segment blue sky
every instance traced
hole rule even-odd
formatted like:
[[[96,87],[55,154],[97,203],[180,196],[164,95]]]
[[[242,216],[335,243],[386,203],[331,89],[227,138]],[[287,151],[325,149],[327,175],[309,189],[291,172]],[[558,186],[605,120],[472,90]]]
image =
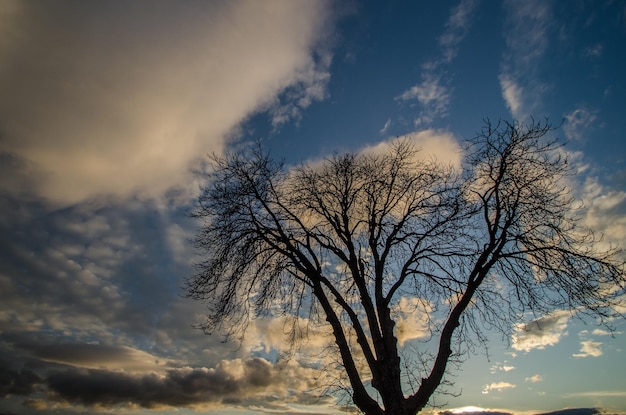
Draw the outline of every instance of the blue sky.
[[[318,1],[166,1],[106,2],[1,0],[0,5],[0,201],[0,412],[8,414],[183,413],[341,413],[332,397],[316,398],[316,353],[327,339],[315,336],[287,366],[275,364],[277,353],[284,349],[281,321],[266,319],[253,322],[241,347],[191,328],[202,318],[202,305],[181,297],[180,285],[196,258],[188,243],[196,225],[184,214],[193,204],[202,180],[196,173],[209,154],[260,139],[274,155],[291,163],[316,160],[337,151],[356,151],[396,136],[415,135],[427,152],[450,158],[455,144],[479,131],[484,118],[514,120],[548,117],[561,127],[555,134],[568,143],[566,148],[579,173],[571,182],[573,193],[585,203],[581,223],[605,235],[603,243],[626,244],[626,50],[626,3],[622,1],[501,1],[471,0],[430,2]],[[613,336],[589,320],[582,322],[559,312],[530,321],[510,338],[490,337],[488,351],[478,348],[455,375],[452,391],[462,395],[441,397],[447,411],[539,413],[568,409],[565,414],[626,413],[626,323],[617,320]]]

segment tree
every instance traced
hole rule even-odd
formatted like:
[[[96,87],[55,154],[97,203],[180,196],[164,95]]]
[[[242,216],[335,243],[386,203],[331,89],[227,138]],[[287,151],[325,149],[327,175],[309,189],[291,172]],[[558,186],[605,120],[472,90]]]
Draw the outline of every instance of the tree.
[[[598,316],[601,322],[614,315],[623,298],[625,283],[624,267],[615,250],[599,251],[594,246],[598,239],[577,222],[575,201],[567,189],[567,178],[572,172],[560,144],[547,136],[555,129],[546,121],[524,124],[504,122],[493,125],[487,121],[484,127],[465,147],[462,169],[420,157],[418,149],[407,140],[392,141],[385,153],[370,152],[336,155],[320,163],[291,168],[272,160],[260,147],[213,157],[213,168],[193,216],[203,220],[195,241],[205,254],[196,274],[187,280],[187,295],[207,302],[207,320],[203,327],[208,333],[219,329],[228,334],[241,334],[252,317],[265,313],[314,318],[330,325],[355,405],[366,414],[415,414],[422,410],[442,383],[452,361],[457,361],[472,345],[483,340],[483,329],[495,329],[510,335],[513,325],[526,317],[561,310]],[[415,319],[423,319],[438,346],[432,355],[423,354],[419,367],[404,371],[397,337],[398,305],[402,298],[413,298]]]

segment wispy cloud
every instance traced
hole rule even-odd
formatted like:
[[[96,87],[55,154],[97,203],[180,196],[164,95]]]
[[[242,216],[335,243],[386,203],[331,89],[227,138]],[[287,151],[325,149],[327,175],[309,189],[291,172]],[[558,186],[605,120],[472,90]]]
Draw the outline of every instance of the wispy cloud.
[[[450,101],[450,92],[447,86],[442,85],[441,77],[430,72],[422,73],[422,82],[411,87],[395,99],[406,102],[416,100],[421,104],[421,110],[420,115],[415,121],[416,126],[428,125],[438,118],[446,117]]]
[[[517,326],[515,334],[513,336],[513,342],[512,346],[515,350],[528,352],[534,349],[543,349],[547,346],[552,346],[558,343],[566,333],[567,325],[570,315],[568,311],[560,311],[537,319],[525,324]]]
[[[451,100],[450,79],[444,79],[445,73],[441,68],[452,62],[458,53],[459,45],[465,37],[471,25],[473,12],[476,7],[477,0],[462,0],[457,6],[452,9],[442,34],[439,38],[439,44],[441,48],[440,55],[436,58],[426,62],[422,65],[421,82],[411,87],[395,98],[399,101],[406,102],[418,101],[421,114],[413,121],[416,126],[427,126],[437,119],[446,117]]]
[[[548,45],[548,29],[551,23],[552,13],[548,2],[537,0],[528,1],[524,0],[506,0],[504,4],[505,14],[504,33],[507,49],[503,56],[499,78],[503,98],[513,117],[519,120],[525,120],[539,107],[543,93],[548,87],[537,79],[535,68],[539,60],[544,54]]]
[[[566,122],[563,127],[565,133],[568,139],[580,140],[584,138],[589,129],[593,126],[597,119],[597,114],[595,111],[591,111],[584,108],[578,108],[564,115]]]
[[[381,135],[385,135],[389,130],[392,124],[391,120],[392,119],[388,118],[383,127],[379,132]]]
[[[466,35],[471,25],[472,14],[477,4],[477,0],[462,0],[457,6],[453,8],[446,24],[444,33],[440,36],[439,41],[442,48],[442,62],[449,63],[457,56],[459,45]]]
[[[582,396],[587,397],[626,397],[626,391],[620,390],[615,391],[607,390],[602,391],[589,391],[579,392],[563,395],[566,397],[578,397]]]

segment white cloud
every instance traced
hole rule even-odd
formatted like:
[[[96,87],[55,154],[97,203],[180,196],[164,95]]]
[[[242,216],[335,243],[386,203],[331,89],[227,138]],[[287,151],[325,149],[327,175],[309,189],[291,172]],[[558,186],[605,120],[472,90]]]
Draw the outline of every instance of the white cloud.
[[[587,130],[592,127],[597,118],[596,112],[582,108],[578,108],[569,113],[564,115],[564,116],[567,121],[563,127],[567,138],[572,139],[579,140],[583,139]]]
[[[383,127],[379,132],[381,135],[385,135],[388,131],[391,126],[392,123],[390,118],[388,118]]]
[[[606,249],[613,245],[623,245],[626,240],[626,191],[618,190],[611,190],[604,187],[595,178],[587,178],[581,189],[581,196],[584,206],[582,225],[602,235],[603,239],[599,241],[595,244],[596,248],[601,249]]]
[[[580,353],[573,354],[572,356],[577,358],[594,357],[600,357],[603,353],[600,347],[603,343],[602,342],[598,342],[591,340],[581,341]]]
[[[430,335],[428,321],[433,309],[431,305],[417,298],[402,297],[399,302],[395,310],[393,310],[396,315],[396,319],[395,334],[401,347],[409,340],[422,338]]]
[[[501,74],[499,78],[503,98],[507,107],[511,113],[516,119],[523,118],[524,114],[522,108],[524,107],[523,103],[524,91],[521,86],[516,83],[509,75]]]
[[[537,374],[533,375],[533,376],[525,378],[525,382],[535,383],[543,381],[543,379],[541,375]]]
[[[243,120],[259,109],[274,109],[274,123],[284,122],[314,101],[325,98],[331,55],[323,47],[330,18],[327,2],[293,1],[260,2],[240,1],[178,4],[156,1],[148,3],[90,2],[77,4],[64,1],[41,5],[13,1],[11,11],[0,14],[0,39],[13,39],[9,42],[0,42],[0,82],[3,86],[0,105],[3,134],[0,153],[10,154],[30,169],[29,177],[37,174],[33,191],[57,203],[70,204],[102,193],[125,197],[134,193],[156,196],[173,187],[187,184],[195,192],[188,170],[194,161],[223,148],[229,134]],[[10,183],[2,183],[6,188],[15,189]],[[280,101],[276,97],[282,92],[286,94]]]
[[[547,346],[552,346],[558,343],[563,336],[567,334],[566,329],[570,314],[566,311],[559,311],[546,316],[539,318],[528,323],[517,326],[515,334],[513,336],[513,342],[512,346],[515,350],[528,352],[534,349],[543,349]]]
[[[496,391],[501,392],[502,390],[515,388],[516,386],[517,385],[507,382],[495,382],[490,384],[484,385],[482,392],[483,394],[487,394],[492,391]]]
[[[444,165],[450,165],[457,168],[461,166],[461,161],[463,153],[458,141],[452,133],[443,130],[427,129],[402,136],[398,139],[406,139],[413,143],[420,151],[417,156],[424,159],[434,158]],[[379,144],[362,149],[363,152],[379,153],[383,153],[388,150],[388,141],[382,141]]]
[[[416,100],[422,105],[422,111],[420,116],[415,122],[416,126],[429,124],[436,118],[440,118],[445,116],[450,103],[450,94],[448,88],[441,84],[441,78],[431,73],[426,73],[422,75],[422,82],[412,87],[405,91],[395,99],[403,101],[409,101]]]
[[[602,329],[596,328],[598,329],[594,329],[592,333],[594,335],[605,336],[609,336],[613,334],[610,331]],[[615,334],[621,334],[621,332],[619,332]]]
[[[493,365],[490,370],[491,373],[496,373],[500,371],[508,372],[516,369],[516,367],[511,365],[503,364],[495,364],[497,365]]]
[[[439,40],[440,44],[443,48],[442,53],[443,61],[447,63],[451,62],[456,56],[458,52],[458,46],[466,35],[471,24],[471,17],[476,5],[476,0],[462,0],[452,11],[447,23],[445,32],[441,36]]]
[[[451,63],[457,54],[459,45],[466,35],[471,24],[471,17],[476,5],[476,0],[462,0],[457,6],[452,9],[443,33],[438,40],[442,49],[441,54],[438,58],[425,62],[422,66],[421,82],[404,91],[395,99],[404,102],[417,100],[421,106],[421,114],[413,123],[417,126],[428,125],[438,118],[443,118],[447,116],[451,98],[450,88],[442,78],[443,74],[439,73],[439,66]]]
[[[499,78],[502,94],[506,104],[514,118],[522,121],[527,119],[541,104],[543,93],[548,87],[537,79],[535,74],[538,61],[546,51],[548,44],[548,29],[552,18],[550,6],[547,2],[536,0],[508,0],[504,2],[505,18],[505,38],[507,49],[503,56]]]

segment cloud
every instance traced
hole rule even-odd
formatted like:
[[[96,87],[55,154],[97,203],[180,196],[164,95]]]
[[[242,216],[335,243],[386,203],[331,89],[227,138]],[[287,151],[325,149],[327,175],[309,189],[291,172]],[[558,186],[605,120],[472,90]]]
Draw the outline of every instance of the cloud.
[[[597,328],[592,331],[593,336],[594,335],[605,336],[610,336],[614,334],[610,332],[610,331],[602,329]],[[614,333],[617,334],[621,334],[621,332],[617,332],[619,333]]]
[[[488,384],[484,386],[482,392],[483,394],[487,394],[492,391],[496,391],[501,392],[502,390],[515,388],[517,386],[514,384],[512,384],[508,382],[493,382],[495,383]]]
[[[429,316],[432,314],[433,308],[431,304],[417,298],[402,297],[397,306],[393,311],[396,316],[395,321],[396,321],[395,332],[400,348],[409,340],[427,337],[430,335],[429,326]]]
[[[500,371],[507,372],[511,371],[516,369],[516,367],[511,365],[503,364],[496,364],[491,367],[490,371],[492,374]]]
[[[388,131],[391,126],[392,123],[390,118],[388,118],[383,127],[379,132],[381,135],[385,135]]]
[[[473,406],[467,406],[469,407],[456,408],[456,409],[441,411],[437,413],[440,415],[454,415],[458,414],[469,415],[512,415],[512,413],[508,412],[499,411],[491,410]]]
[[[538,0],[508,0],[504,2],[505,18],[504,25],[505,31],[504,35],[507,49],[502,58],[501,68],[499,79],[502,96],[513,117],[519,120],[526,120],[540,106],[543,93],[548,87],[537,79],[535,66],[548,48],[548,29],[551,23],[552,15],[549,3]]]
[[[600,397],[626,397],[626,391],[620,390],[616,391],[612,391],[593,391],[579,392],[570,394],[566,394],[565,397],[582,397],[580,396],[597,398]]]
[[[293,402],[302,402],[307,403],[310,398],[305,391],[317,387],[314,377],[305,369],[291,366],[281,369],[262,358],[253,358],[245,360],[239,359],[221,362],[214,368],[177,369],[168,371],[165,375],[150,374],[132,375],[127,373],[98,370],[68,370],[51,374],[45,381],[51,395],[50,399],[90,407],[110,407],[118,405],[139,406],[145,408],[187,407],[198,408],[227,404],[241,407],[263,405],[264,401],[271,406],[274,401],[278,400],[282,403]]]
[[[564,115],[566,122],[563,127],[565,134],[568,139],[579,140],[583,139],[586,133],[594,124],[597,118],[596,112],[582,108],[578,108],[569,113]]]
[[[17,370],[10,368],[6,362],[0,360],[0,399],[5,398],[11,395],[29,395],[35,391],[35,385],[41,382],[41,378],[37,374],[32,371],[27,369]]]
[[[602,412],[596,408],[568,408],[564,409],[546,413],[538,414],[541,415],[596,415]],[[577,394],[576,396],[581,396]]]
[[[401,140],[408,140],[414,144],[420,150],[418,157],[426,159],[434,158],[442,164],[460,168],[463,154],[459,141],[455,137],[452,133],[444,130],[427,129],[425,130],[410,133],[397,138]],[[374,146],[369,146],[361,150],[362,152],[383,153],[388,150],[388,141],[383,141]]]
[[[591,340],[585,340],[581,342],[580,353],[576,353],[571,356],[576,358],[595,357],[600,357],[603,353],[600,347],[603,343],[602,342],[598,342]]]
[[[582,224],[597,233],[603,235],[604,238],[596,243],[597,249],[606,249],[613,245],[621,245],[626,239],[626,191],[618,189],[608,189],[592,177],[588,177],[584,183],[580,186],[580,197],[584,203]]]
[[[543,381],[543,379],[541,375],[537,374],[530,377],[525,378],[525,382],[535,383]]]
[[[70,365],[82,368],[110,370],[122,370],[126,372],[161,372],[176,362],[164,360],[147,352],[129,347],[93,344],[69,343],[45,344],[39,343],[35,344],[17,344],[18,349],[29,351],[34,356],[46,362],[50,362]]]
[[[0,83],[3,87],[0,103],[0,120],[3,128],[0,143],[0,155],[20,168],[13,180],[1,179],[2,190],[17,191],[20,185],[29,185],[29,191],[65,206],[103,193],[125,198],[135,193],[155,197],[175,186],[195,190],[189,170],[196,161],[212,151],[221,151],[230,133],[247,117],[259,110],[273,110],[276,124],[284,122],[315,101],[325,98],[331,56],[324,39],[330,33],[331,15],[327,1],[278,1],[270,3],[239,1],[174,3],[159,1],[126,3],[118,2],[79,3],[64,1],[41,5],[13,1],[3,3],[5,12],[0,15],[0,38],[13,40],[0,42]]]
[[[448,88],[442,84],[441,77],[430,73],[424,73],[422,76],[422,82],[409,88],[395,99],[402,101],[408,101],[417,100],[421,105],[422,110],[419,117],[415,121],[415,126],[426,125],[432,123],[437,118],[445,117],[450,103],[450,93]]]
[[[446,24],[446,28],[444,32],[440,37],[439,42],[442,47],[442,61],[449,64],[456,56],[458,52],[458,46],[465,37],[471,25],[471,18],[477,2],[474,0],[462,0],[457,6],[453,8]]]
[[[415,126],[429,125],[438,118],[443,118],[447,116],[451,100],[451,89],[448,85],[450,80],[444,80],[444,72],[440,71],[441,66],[451,63],[458,53],[459,45],[465,37],[471,25],[471,18],[476,5],[476,0],[463,0],[451,11],[443,33],[439,38],[439,43],[441,47],[441,53],[437,58],[424,63],[422,67],[421,82],[411,87],[395,98],[398,101],[406,102],[417,101],[421,109],[419,117],[414,120]]]
[[[524,118],[522,109],[525,105],[523,101],[524,99],[524,90],[520,85],[507,74],[501,74],[499,77],[500,85],[505,103],[512,115],[517,118]]]
[[[516,331],[513,337],[513,342],[512,346],[515,350],[528,352],[534,349],[543,349],[547,346],[552,346],[558,343],[566,333],[567,325],[570,315],[568,311],[559,311],[542,317],[525,324],[516,326]]]

